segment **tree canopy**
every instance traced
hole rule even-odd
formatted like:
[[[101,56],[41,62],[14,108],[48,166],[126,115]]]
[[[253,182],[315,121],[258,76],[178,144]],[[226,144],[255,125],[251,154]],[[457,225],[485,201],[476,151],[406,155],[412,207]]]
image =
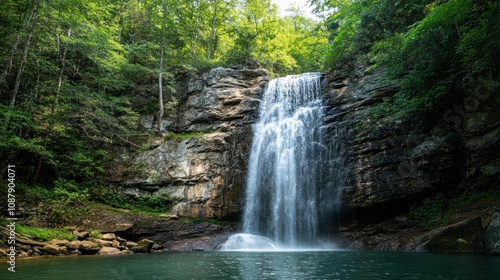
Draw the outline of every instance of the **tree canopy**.
[[[135,125],[140,114],[155,114],[159,120],[171,110],[180,97],[175,89],[178,81],[212,67],[265,67],[275,76],[308,71],[320,71],[324,69],[324,50],[328,44],[324,27],[297,10],[290,16],[279,16],[277,6],[269,0],[88,0],[6,0],[0,2],[0,34],[4,42],[0,47],[0,148],[2,177],[9,160],[22,161],[22,179],[33,184],[39,183],[51,185],[55,180],[93,185],[99,184],[110,147],[117,144],[138,148],[128,136],[139,133]],[[160,121],[157,130],[162,133]]]
[[[398,117],[407,117],[418,118],[437,107],[447,100],[473,93],[477,86],[473,84],[479,79],[487,77],[493,81],[498,81],[500,67],[500,30],[497,25],[500,14],[500,5],[498,1],[478,0],[416,0],[412,1],[390,0],[331,0],[325,1],[311,0],[316,6],[316,11],[329,11],[330,14],[326,21],[329,33],[330,47],[327,55],[330,66],[362,56],[376,66],[387,67],[391,79],[401,86],[401,91],[390,102],[379,107],[381,113],[390,113]]]

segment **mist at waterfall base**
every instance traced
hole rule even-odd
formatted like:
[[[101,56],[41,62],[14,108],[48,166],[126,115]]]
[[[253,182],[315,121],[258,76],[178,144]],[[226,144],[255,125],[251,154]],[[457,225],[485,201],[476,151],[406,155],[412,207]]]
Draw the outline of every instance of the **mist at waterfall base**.
[[[321,242],[322,234],[330,232],[336,201],[333,189],[326,182],[328,149],[325,145],[323,128],[324,110],[321,98],[321,73],[308,73],[271,80],[266,89],[259,109],[260,115],[253,131],[253,142],[250,155],[249,167],[246,184],[246,198],[243,219],[243,233],[230,236],[221,249],[227,251],[239,250],[248,251],[277,251],[337,249],[332,244]]]

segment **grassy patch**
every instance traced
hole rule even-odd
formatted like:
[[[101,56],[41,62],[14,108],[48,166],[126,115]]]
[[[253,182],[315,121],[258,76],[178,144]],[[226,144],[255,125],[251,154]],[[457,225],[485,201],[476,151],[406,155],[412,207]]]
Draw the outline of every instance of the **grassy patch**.
[[[197,223],[206,222],[214,224],[223,225],[236,225],[240,223],[236,222],[222,221],[221,220],[205,218],[182,218],[179,220],[186,222],[192,222]]]
[[[199,139],[205,135],[205,134],[209,134],[211,132],[201,131],[196,131],[194,132],[186,132],[180,133],[168,132],[164,134],[164,140],[174,140],[180,142],[185,140],[188,139],[194,138]]]
[[[42,228],[32,227],[27,225],[17,224],[16,229],[17,233],[21,234],[22,237],[33,239],[39,241],[49,241],[54,239],[67,240],[72,241],[77,239],[77,236],[73,234],[71,230],[62,228]]]
[[[99,230],[93,230],[89,232],[89,236],[96,239],[102,239],[103,235],[101,231]]]
[[[123,194],[118,194],[105,189],[102,189],[96,197],[96,201],[102,203],[115,207],[129,210],[137,212],[163,213],[169,210],[171,206],[172,202],[172,198],[166,194],[159,195],[155,196],[146,196],[137,198],[133,198],[127,195]]]

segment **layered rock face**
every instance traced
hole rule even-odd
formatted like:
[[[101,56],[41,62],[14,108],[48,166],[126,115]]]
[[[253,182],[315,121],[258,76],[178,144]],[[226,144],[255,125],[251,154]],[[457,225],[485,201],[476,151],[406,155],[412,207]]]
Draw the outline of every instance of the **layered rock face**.
[[[336,203],[339,199],[336,194],[341,193],[344,209],[339,218],[337,238],[345,246],[362,249],[484,252],[486,228],[496,208],[478,204],[467,212],[452,213],[446,226],[429,232],[424,230],[409,218],[410,206],[420,203],[426,197],[432,198],[438,194],[457,196],[458,186],[468,186],[485,179],[497,178],[500,172],[500,121],[497,117],[500,110],[488,101],[499,86],[491,82],[478,80],[478,91],[475,96],[459,100],[419,121],[407,122],[396,121],[390,116],[375,116],[372,109],[399,90],[396,86],[386,81],[383,69],[368,71],[369,66],[361,60],[334,70],[321,82],[324,89],[326,143],[330,154],[323,167],[328,175],[325,191],[341,188],[341,192],[328,192],[331,201],[324,199],[325,203]],[[258,117],[259,100],[268,81],[266,70],[238,70],[217,68],[189,82],[185,99],[180,104],[177,114],[165,121],[164,131],[191,133],[182,137],[160,140],[153,150],[133,154],[124,152],[109,169],[109,181],[116,191],[134,196],[167,194],[177,199],[171,213],[183,217],[196,217],[237,220],[243,207],[245,180],[252,138],[252,125]],[[143,117],[142,125],[152,130],[154,126],[153,117]],[[147,230],[136,234],[149,238]],[[493,237],[488,244],[497,244]],[[493,236],[490,228],[487,236]]]
[[[347,238],[345,243],[358,248],[368,248],[406,250],[414,249],[441,251],[429,241],[438,236],[445,236],[462,232],[464,238],[460,238],[460,233],[447,247],[465,247],[460,242],[475,243],[462,251],[476,252],[483,251],[482,234],[485,222],[490,219],[493,210],[473,211],[467,216],[449,217],[449,223],[456,223],[455,227],[421,236],[408,219],[409,208],[426,197],[432,198],[437,194],[457,194],[458,186],[466,186],[487,178],[496,178],[500,173],[500,120],[497,116],[500,111],[488,102],[488,98],[494,95],[497,85],[487,81],[479,81],[477,94],[449,106],[427,118],[414,122],[399,122],[388,116],[374,116],[373,107],[384,103],[384,99],[398,92],[398,88],[385,80],[384,70],[366,71],[370,68],[360,60],[350,65],[339,68],[329,73],[330,89],[325,95],[329,141],[343,171],[339,176],[339,185],[343,187],[343,203],[350,211],[345,212],[341,235]],[[470,231],[471,220],[476,227]]]
[[[450,108],[436,114],[435,118],[412,123],[404,123],[383,117],[375,117],[372,110],[373,106],[384,102],[384,98],[388,97],[396,93],[398,89],[386,81],[384,71],[366,72],[367,65],[360,63],[352,65],[353,69],[338,69],[329,74],[331,89],[324,99],[328,106],[327,121],[329,128],[331,141],[339,142],[338,152],[343,159],[343,177],[346,188],[344,194],[348,205],[355,208],[366,208],[382,206],[391,203],[418,200],[429,192],[438,192],[454,186],[460,182],[470,178],[485,176],[494,176],[500,173],[500,121],[497,117],[500,110],[478,99],[469,102],[478,102],[473,111],[460,113],[451,111],[462,104],[452,104]],[[468,104],[464,104],[462,110],[467,109]]]
[[[149,151],[133,154],[124,152],[122,158],[118,158],[109,170],[108,180],[116,191],[134,196],[168,194],[176,200],[171,212],[178,216],[194,218],[198,217],[224,219],[238,219],[240,213],[252,132],[252,124],[256,121],[259,101],[268,80],[266,70],[239,70],[216,68],[189,82],[185,100],[181,101],[176,115],[165,122],[164,131],[173,131],[179,135],[159,142],[159,146]],[[143,117],[143,126],[153,129],[152,117]],[[178,133],[188,133],[183,135]]]

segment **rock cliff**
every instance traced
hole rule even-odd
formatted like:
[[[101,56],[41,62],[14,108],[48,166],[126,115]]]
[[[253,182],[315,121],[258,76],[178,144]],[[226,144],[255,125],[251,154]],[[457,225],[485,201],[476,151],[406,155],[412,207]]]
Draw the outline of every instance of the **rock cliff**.
[[[500,109],[488,101],[499,87],[493,81],[478,80],[476,95],[455,100],[441,106],[439,110],[417,120],[404,122],[395,120],[388,115],[378,116],[373,115],[373,107],[383,103],[398,91],[397,87],[385,79],[384,69],[368,71],[369,65],[360,60],[348,65],[344,65],[329,73],[330,89],[325,95],[328,113],[326,121],[329,131],[329,141],[336,144],[335,153],[339,158],[342,171],[339,177],[344,204],[348,211],[344,211],[344,219],[340,228],[340,238],[345,245],[356,248],[394,250],[455,251],[484,252],[483,235],[487,223],[494,211],[500,206],[498,202],[491,201],[469,213],[453,213],[448,219],[445,228],[428,233],[419,228],[408,217],[410,206],[417,204],[427,197],[432,198],[439,194],[446,198],[455,197],[475,186],[476,189],[498,189],[498,178],[500,171],[500,121],[497,117]],[[448,237],[446,246],[436,245],[443,236]]]
[[[485,252],[487,242],[491,252],[496,250],[497,235],[489,224],[495,211],[500,210],[498,201],[482,200],[467,208],[453,212],[433,231],[423,229],[409,216],[411,206],[420,204],[425,199],[442,195],[445,199],[458,196],[472,189],[478,190],[497,189],[500,170],[500,120],[497,116],[500,109],[488,101],[498,89],[498,84],[487,80],[478,80],[476,95],[454,99],[418,120],[400,122],[387,115],[375,116],[372,109],[399,91],[396,85],[387,81],[384,69],[371,70],[364,61],[358,60],[331,71],[323,81],[324,92],[326,141],[330,154],[324,167],[329,175],[325,189],[333,204],[337,202],[340,194],[343,205],[335,227],[327,229],[340,244],[347,247],[361,249],[479,252]],[[238,220],[242,209],[245,179],[251,144],[252,126],[258,115],[259,100],[268,81],[266,70],[240,70],[217,68],[189,81],[185,99],[181,101],[177,113],[165,121],[164,131],[168,133],[151,150],[135,153],[124,152],[108,170],[110,185],[118,192],[136,196],[165,193],[176,199],[171,213],[181,217]],[[144,116],[141,123],[144,127],[152,130],[154,125],[153,117]],[[146,230],[134,233],[151,239],[156,235]]]
[[[251,125],[256,121],[259,99],[268,80],[266,70],[237,70],[222,68],[216,68],[188,82],[186,98],[180,102],[177,113],[165,121],[165,137],[159,139],[153,149],[137,153],[123,152],[121,157],[117,157],[115,161],[108,170],[108,180],[115,191],[135,196],[167,194],[176,199],[171,213],[181,217],[197,218],[238,219],[244,188],[245,176],[251,142]],[[152,116],[144,116],[141,124],[151,130],[154,126]]]

